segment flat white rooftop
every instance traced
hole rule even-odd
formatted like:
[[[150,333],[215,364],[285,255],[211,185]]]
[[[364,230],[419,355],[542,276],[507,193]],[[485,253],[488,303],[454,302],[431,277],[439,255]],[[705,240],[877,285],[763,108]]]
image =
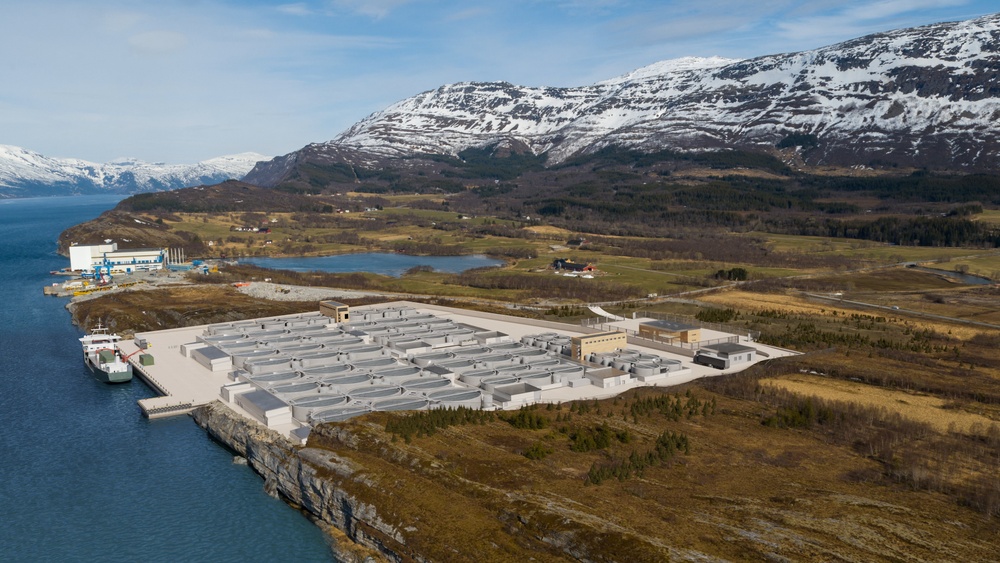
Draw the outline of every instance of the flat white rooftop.
[[[150,417],[185,413],[196,407],[221,399],[220,390],[224,385],[233,383],[228,370],[213,372],[194,359],[181,354],[181,346],[196,341],[209,325],[136,334],[136,339],[145,339],[149,345],[147,352],[154,356],[154,366],[139,366],[134,355],[133,363],[136,373],[163,396],[139,401],[143,409]],[[549,333],[570,337],[597,331],[580,326],[407,302],[392,302],[380,305],[361,307],[357,309],[389,309],[410,308],[413,315],[427,315],[478,328],[508,334],[512,342],[519,342],[525,336]],[[679,385],[699,378],[744,370],[752,364],[747,363],[725,370],[693,364],[689,355],[672,354],[663,350],[645,347],[633,339],[628,349],[682,363],[682,370],[645,382],[631,377],[626,384],[603,388],[593,385],[557,386],[541,391],[541,402],[561,402],[612,397],[635,387]],[[738,337],[740,344],[751,346],[759,352],[757,360],[791,355],[795,352],[749,342],[745,337]],[[272,428],[296,439],[301,436],[304,423],[294,420],[289,424],[283,424]],[[302,317],[315,317],[316,311],[257,320],[263,322],[274,319],[291,320]],[[233,402],[225,402],[233,410],[251,419],[255,418]],[[126,354],[138,349],[133,341],[120,344]],[[630,319],[622,328],[639,323]],[[717,337],[734,337],[720,332]],[[568,356],[554,356],[569,362]],[[487,349],[491,344],[482,344]],[[448,348],[439,348],[445,353]]]

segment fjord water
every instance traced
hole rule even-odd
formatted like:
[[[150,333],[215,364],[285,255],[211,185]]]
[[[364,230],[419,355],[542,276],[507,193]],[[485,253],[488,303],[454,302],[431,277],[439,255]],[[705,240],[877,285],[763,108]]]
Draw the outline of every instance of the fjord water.
[[[68,226],[93,218],[119,199],[105,196],[0,200],[0,272],[4,297],[0,312],[0,508],[0,561],[332,561],[332,555],[320,530],[299,513],[264,493],[262,480],[246,466],[232,464],[232,454],[214,442],[187,416],[155,421],[143,418],[135,401],[153,394],[138,380],[112,387],[97,381],[84,366],[78,339],[83,333],[71,324],[65,299],[43,296],[41,286],[60,280],[48,272],[68,265],[68,260],[55,254],[57,235]]]
[[[397,277],[403,275],[408,269],[418,266],[429,266],[438,271],[449,273],[457,273],[476,268],[504,265],[503,261],[480,255],[442,256],[422,256],[386,253],[358,253],[319,257],[248,258],[239,261],[271,269],[289,270],[299,272],[316,271],[338,273],[363,271]]]

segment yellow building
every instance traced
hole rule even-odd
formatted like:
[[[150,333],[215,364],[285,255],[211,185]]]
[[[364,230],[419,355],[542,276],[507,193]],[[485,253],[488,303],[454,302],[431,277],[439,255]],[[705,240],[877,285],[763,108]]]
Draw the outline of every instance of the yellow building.
[[[325,316],[332,318],[337,323],[347,322],[349,319],[349,306],[335,301],[320,301],[320,313]]]
[[[593,353],[609,352],[626,348],[627,344],[627,335],[622,332],[613,331],[572,337],[571,342],[571,357],[577,360],[581,360]]]
[[[661,320],[639,324],[639,336],[648,339],[656,341],[663,341],[678,340],[684,343],[695,343],[700,342],[701,338],[700,333],[700,327],[683,323]]]

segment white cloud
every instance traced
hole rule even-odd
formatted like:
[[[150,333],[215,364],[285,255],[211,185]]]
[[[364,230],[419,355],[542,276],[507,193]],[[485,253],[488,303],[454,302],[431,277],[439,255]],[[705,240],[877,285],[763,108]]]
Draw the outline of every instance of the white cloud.
[[[902,14],[931,9],[936,9],[951,6],[959,6],[967,4],[967,0],[883,0],[883,1],[856,6],[846,11],[847,15],[866,20],[873,20],[894,17]]]
[[[308,16],[314,13],[312,9],[306,3],[295,3],[291,4],[286,4],[275,7],[277,11],[288,15],[299,16]]]
[[[877,2],[868,3],[838,4],[836,10],[812,16],[790,19],[778,22],[776,26],[783,38],[794,41],[811,39],[816,42],[822,43],[860,36],[870,33],[918,24],[903,17],[925,11],[966,5],[968,0],[885,0]]]
[[[724,44],[776,13],[786,11],[793,0],[761,0],[751,3],[735,0],[702,0],[696,3],[671,1],[651,5],[642,9],[621,10],[621,15],[606,21],[605,26],[617,44],[632,49],[667,49],[684,55],[697,54],[692,50],[699,47],[698,43]]]
[[[128,38],[129,45],[137,51],[143,54],[154,55],[164,55],[173,53],[183,49],[188,45],[188,40],[186,36],[178,32],[162,30],[144,32],[133,35]]]
[[[627,3],[626,0],[563,0],[558,4],[561,9],[574,13],[598,13],[602,14],[610,12],[612,9],[622,7]]]
[[[451,22],[461,21],[475,19],[491,13],[491,9],[484,7],[473,7],[453,12],[446,14],[444,21]]]
[[[269,40],[273,39],[278,35],[273,30],[265,28],[251,28],[240,31],[239,34],[244,37],[255,40]]]
[[[710,15],[699,14],[684,17],[672,18],[664,20],[653,19],[644,21],[640,18],[619,22],[616,26],[619,32],[633,41],[645,41],[676,42],[697,37],[711,37],[738,29],[747,24],[747,20],[742,14],[722,15]]]
[[[398,7],[410,2],[412,0],[333,0],[333,5],[337,8],[349,11],[374,18],[379,19],[386,17],[391,12]]]
[[[133,28],[148,17],[139,13],[115,11],[106,13],[103,18],[104,28],[109,31],[114,32],[123,32]]]

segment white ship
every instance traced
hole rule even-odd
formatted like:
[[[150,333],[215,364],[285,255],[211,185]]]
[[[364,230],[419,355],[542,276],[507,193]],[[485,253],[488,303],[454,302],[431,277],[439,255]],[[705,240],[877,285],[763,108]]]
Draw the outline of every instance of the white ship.
[[[116,334],[109,334],[107,329],[99,324],[89,333],[78,340],[82,343],[85,363],[100,380],[106,383],[121,383],[130,381],[132,377],[132,366],[126,360],[118,346],[121,337]]]

